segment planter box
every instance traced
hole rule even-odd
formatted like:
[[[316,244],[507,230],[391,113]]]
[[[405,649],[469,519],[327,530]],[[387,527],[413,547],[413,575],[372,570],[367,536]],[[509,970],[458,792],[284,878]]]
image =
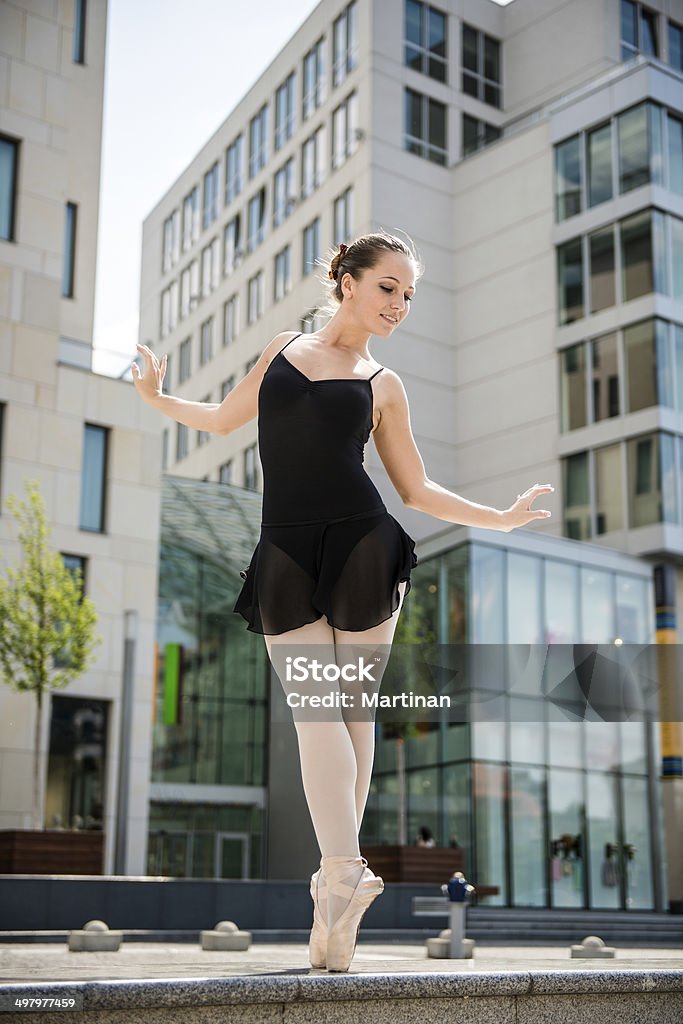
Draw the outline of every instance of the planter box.
[[[386,882],[413,882],[441,884],[446,883],[455,871],[464,871],[464,856],[462,848],[423,847],[412,845],[383,845],[362,847],[361,853],[368,861],[369,867]]]
[[[98,875],[102,875],[104,831],[34,830],[0,830],[0,874]]]

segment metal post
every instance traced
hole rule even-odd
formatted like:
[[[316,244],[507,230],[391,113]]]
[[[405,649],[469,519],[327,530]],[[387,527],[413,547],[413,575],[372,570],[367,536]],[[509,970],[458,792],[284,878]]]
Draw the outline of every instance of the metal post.
[[[116,823],[116,840],[114,858],[114,874],[123,876],[126,872],[126,860],[131,748],[131,735],[133,716],[133,667],[138,625],[138,611],[128,609],[124,614],[125,628],[123,678],[120,704],[119,759]]]

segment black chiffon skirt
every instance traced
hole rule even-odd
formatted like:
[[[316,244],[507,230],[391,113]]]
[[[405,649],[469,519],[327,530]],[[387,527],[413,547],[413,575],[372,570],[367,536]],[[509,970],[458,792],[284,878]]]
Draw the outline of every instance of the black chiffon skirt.
[[[340,630],[364,631],[390,618],[400,605],[399,582],[406,580],[406,596],[411,587],[410,572],[417,564],[415,543],[385,507],[376,511],[310,523],[262,525],[260,537],[248,567],[240,572],[244,583],[233,610],[246,620],[248,630],[267,635],[277,635],[318,620],[324,614],[331,625]]]

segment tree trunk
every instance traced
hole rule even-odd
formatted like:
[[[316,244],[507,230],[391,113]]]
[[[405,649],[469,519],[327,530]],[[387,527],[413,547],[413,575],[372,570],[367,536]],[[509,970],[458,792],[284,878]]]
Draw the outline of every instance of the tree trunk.
[[[42,712],[42,693],[39,688],[36,692],[37,700],[37,706],[35,722],[34,743],[33,772],[33,792],[32,825],[33,829],[40,829],[42,825],[40,818],[40,747]]]

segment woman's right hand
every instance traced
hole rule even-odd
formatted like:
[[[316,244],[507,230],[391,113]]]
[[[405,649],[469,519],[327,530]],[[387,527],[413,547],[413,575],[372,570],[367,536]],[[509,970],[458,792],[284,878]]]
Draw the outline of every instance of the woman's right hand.
[[[132,362],[132,369],[133,381],[137,391],[146,402],[150,402],[162,394],[162,386],[166,371],[167,361],[167,355],[164,354],[160,365],[155,354],[145,345],[137,342],[137,347],[145,357],[146,363],[144,373],[141,374],[140,369],[136,362]]]

